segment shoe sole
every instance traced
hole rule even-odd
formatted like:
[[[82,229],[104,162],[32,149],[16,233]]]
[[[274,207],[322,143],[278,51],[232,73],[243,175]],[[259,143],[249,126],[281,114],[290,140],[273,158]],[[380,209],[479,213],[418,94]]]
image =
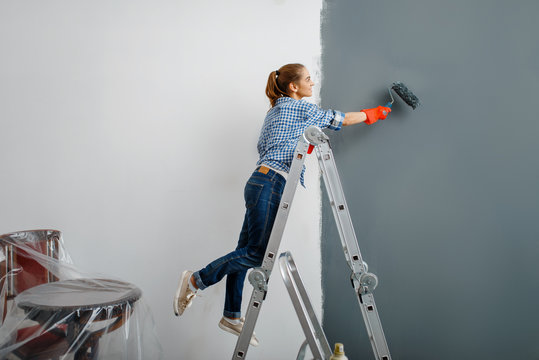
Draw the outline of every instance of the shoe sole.
[[[239,337],[240,333],[224,325],[220,322],[218,323],[219,328],[227,332]],[[253,342],[253,338],[252,340],[251,338],[250,345],[257,347],[259,344],[258,342]]]
[[[182,274],[179,281],[174,300],[173,304],[174,312],[176,316],[179,316],[183,314],[183,312],[180,313],[180,309],[178,307],[178,300],[180,296],[181,293],[186,291],[188,285],[188,281],[184,281],[186,277],[186,275],[190,273],[190,271],[188,270],[184,270]],[[189,278],[186,279],[189,280]]]

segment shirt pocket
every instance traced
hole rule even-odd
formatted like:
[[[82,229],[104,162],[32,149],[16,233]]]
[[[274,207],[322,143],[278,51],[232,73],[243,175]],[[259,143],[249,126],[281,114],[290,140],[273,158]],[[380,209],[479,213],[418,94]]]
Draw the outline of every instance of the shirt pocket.
[[[260,197],[261,194],[264,187],[264,185],[263,184],[259,184],[248,181],[245,187],[244,192],[245,205],[247,209],[251,208],[256,206]]]

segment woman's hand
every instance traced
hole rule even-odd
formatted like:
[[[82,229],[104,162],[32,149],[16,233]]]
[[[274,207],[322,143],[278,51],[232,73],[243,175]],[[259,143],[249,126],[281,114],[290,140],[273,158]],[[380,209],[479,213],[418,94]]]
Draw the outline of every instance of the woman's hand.
[[[380,120],[384,120],[391,111],[391,108],[383,106],[379,106],[375,108],[361,110],[361,112],[365,113],[366,117],[365,123],[369,125],[373,124],[377,121]]]
[[[351,112],[345,113],[345,117],[343,121],[343,126],[347,126],[357,124],[363,122],[370,125],[376,122],[376,121],[385,119],[390,112],[391,112],[391,108],[383,106],[379,106],[371,109],[365,109],[358,112]]]

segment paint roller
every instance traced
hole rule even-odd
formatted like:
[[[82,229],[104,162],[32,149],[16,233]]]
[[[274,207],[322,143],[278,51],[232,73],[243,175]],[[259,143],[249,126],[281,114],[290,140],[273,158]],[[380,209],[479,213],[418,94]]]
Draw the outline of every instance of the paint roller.
[[[389,93],[392,100],[384,106],[391,108],[394,101],[391,91],[392,89],[404,102],[415,110],[418,105],[419,107],[420,102],[416,95],[410,90],[408,88],[404,83],[400,82],[394,82],[391,88],[388,88]],[[384,115],[388,115],[387,114],[384,110]]]

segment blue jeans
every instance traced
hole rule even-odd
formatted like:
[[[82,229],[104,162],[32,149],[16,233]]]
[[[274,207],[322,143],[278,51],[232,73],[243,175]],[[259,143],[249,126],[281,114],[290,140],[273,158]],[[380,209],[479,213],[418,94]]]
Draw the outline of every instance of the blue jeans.
[[[283,176],[269,169],[267,174],[256,171],[250,177],[245,187],[244,194],[246,210],[244,221],[236,249],[230,253],[217,259],[193,274],[198,288],[202,290],[218,282],[226,275],[226,290],[224,312],[224,316],[231,318],[241,318],[241,305],[244,281],[248,269],[260,266],[263,260],[286,181]]]

